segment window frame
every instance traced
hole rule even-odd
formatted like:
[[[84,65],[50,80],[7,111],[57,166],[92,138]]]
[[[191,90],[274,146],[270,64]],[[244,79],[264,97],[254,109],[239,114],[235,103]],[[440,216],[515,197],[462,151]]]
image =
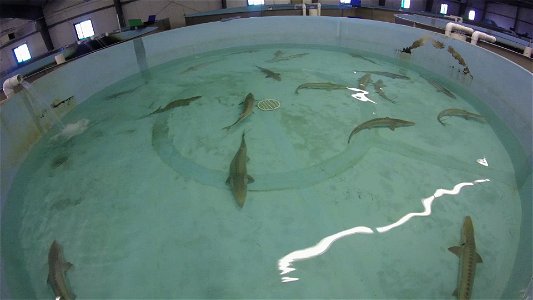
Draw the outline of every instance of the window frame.
[[[94,27],[91,19],[87,19],[73,24],[76,35],[77,40],[80,41],[88,39],[94,36],[95,36]],[[91,26],[92,32],[93,34],[89,36],[86,36],[82,38],[79,37],[79,33],[77,29],[77,25],[80,25],[81,32],[83,35],[83,29],[81,24],[86,22],[89,21]]]
[[[28,44],[29,43],[25,42],[24,43],[12,49],[12,52],[15,58],[15,60],[17,63],[17,65],[26,63],[27,62],[32,59],[31,53],[29,49]],[[16,50],[22,47],[25,47],[27,51],[29,58],[25,59],[26,60],[19,61]]]

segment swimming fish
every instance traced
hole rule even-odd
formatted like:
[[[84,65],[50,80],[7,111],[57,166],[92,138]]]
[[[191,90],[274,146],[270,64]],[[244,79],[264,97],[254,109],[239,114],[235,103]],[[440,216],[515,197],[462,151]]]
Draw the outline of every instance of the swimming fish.
[[[351,56],[355,58],[358,58],[364,60],[365,60],[374,64],[378,64],[377,63],[370,59],[360,55],[354,53],[350,53],[350,57]]]
[[[256,66],[259,70],[265,74],[266,74],[265,78],[271,78],[278,81],[281,81],[280,74],[272,71],[268,69],[257,66]]]
[[[447,125],[441,120],[443,117],[450,116],[455,116],[464,118],[466,120],[475,120],[479,122],[485,122],[485,118],[482,116],[478,114],[472,113],[462,109],[452,108],[451,109],[447,109],[440,112],[437,117],[438,121],[444,126]]]
[[[358,71],[356,72],[361,72],[373,74],[388,77],[394,79],[400,79],[409,80],[410,78],[410,77],[403,75],[389,72],[381,71]]]
[[[296,58],[302,57],[306,55],[308,55],[308,53],[299,53],[301,54],[297,54],[286,56],[280,56],[282,55],[277,56],[272,59],[267,61],[268,62],[277,62],[281,61],[290,60]]]
[[[410,121],[400,120],[402,119],[395,119],[386,117],[384,118],[376,118],[365,122],[359,125],[353,129],[349,136],[348,143],[350,142],[352,136],[361,131],[361,130],[375,128],[387,127],[394,131],[395,128],[402,127],[406,127],[415,125],[415,123]]]
[[[466,75],[470,75],[471,78],[473,78],[473,76],[470,71],[465,61],[462,57],[452,46],[448,46],[448,51],[457,61],[460,65],[464,67],[463,69],[463,73]]]
[[[227,55],[232,55],[249,54],[254,53],[258,51],[259,50],[253,49],[250,49],[246,50],[242,50],[230,53]]]
[[[253,111],[253,109],[255,105],[255,101],[254,97],[252,93],[249,93],[246,97],[244,101],[244,107],[238,119],[232,124],[223,128],[224,129],[228,130],[235,125],[249,116]]]
[[[411,46],[407,47],[402,49],[402,52],[411,54],[411,50],[415,49],[424,45],[430,37],[423,37],[413,42]]]
[[[247,187],[248,183],[253,183],[254,179],[247,172],[247,168],[246,166],[248,158],[247,155],[247,149],[245,141],[245,134],[243,130],[240,146],[233,159],[230,165],[229,175],[226,181],[226,184],[230,185],[231,189],[236,200],[238,204],[241,208],[243,207],[246,199],[247,191]]]
[[[56,108],[74,99],[74,96],[72,96],[64,100],[57,99],[50,104],[51,108]]]
[[[434,87],[436,88],[437,92],[440,92],[446,95],[451,98],[456,99],[456,96],[450,91],[443,86],[435,80],[430,78],[422,77],[429,83]]]
[[[372,82],[371,75],[372,74],[368,73],[364,75],[358,80],[358,88],[362,90],[366,90],[367,85]]]
[[[298,94],[299,89],[318,89],[331,91],[332,90],[345,89],[348,87],[345,85],[341,85],[333,83],[325,82],[321,83],[305,83],[300,85],[296,88],[295,93]]]
[[[462,57],[452,46],[448,46],[448,52],[457,60],[460,65],[465,66],[466,66],[466,63]]]
[[[156,110],[146,116],[148,116],[160,113],[165,112],[174,108],[182,106],[187,106],[192,102],[202,97],[203,96],[196,96],[192,97],[183,99],[178,99],[171,102],[165,106],[164,107],[160,107]]]
[[[189,67],[181,72],[181,74],[187,73],[189,72],[196,71],[201,68],[205,67],[217,61],[208,61],[206,62],[200,63]]]
[[[437,40],[433,39],[432,42],[433,47],[438,49],[442,49],[446,46],[443,43]]]
[[[447,249],[459,257],[460,263],[458,281],[458,286],[454,292],[453,295],[462,300],[471,298],[475,275],[476,267],[477,263],[482,263],[482,257],[477,253],[476,248],[473,224],[470,216],[466,216],[463,223],[460,246],[454,246]]]
[[[66,276],[66,272],[72,267],[71,263],[65,261],[61,247],[58,242],[54,240],[49,250],[48,259],[49,270],[48,275],[47,282],[52,288],[55,296],[62,300],[68,300],[73,299],[76,297],[69,288],[67,284]]]
[[[138,86],[131,89],[126,90],[115,93],[108,96],[105,98],[108,100],[119,98],[119,97],[133,92],[139,88],[141,86]]]
[[[374,85],[375,90],[380,96],[386,100],[387,100],[393,103],[395,103],[397,102],[387,96],[384,91],[383,88],[385,86],[382,80],[380,78]]]

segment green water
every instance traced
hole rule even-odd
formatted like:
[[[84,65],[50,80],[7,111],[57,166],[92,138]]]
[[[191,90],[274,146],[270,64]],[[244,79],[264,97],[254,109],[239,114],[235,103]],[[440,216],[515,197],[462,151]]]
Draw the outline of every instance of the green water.
[[[417,71],[402,64],[365,54],[371,61],[351,56],[349,51],[332,48],[263,47],[236,49],[177,60],[103,89],[64,118],[65,125],[88,119],[90,128],[73,138],[52,140],[58,129],[51,130],[33,149],[14,182],[4,214],[2,249],[12,294],[50,299],[54,295],[46,282],[48,249],[54,239],[62,245],[65,258],[75,266],[66,273],[74,293],[80,298],[451,298],[457,284],[459,261],[447,248],[459,244],[462,221],[467,214],[472,217],[478,251],[485,263],[477,265],[473,298],[500,298],[511,274],[518,243],[522,212],[511,158],[495,133],[496,119],[483,123],[455,117],[448,118],[444,127],[437,120],[437,113],[450,107],[476,112],[481,103],[441,77],[431,75],[456,94],[457,100],[438,92]],[[365,74],[354,70],[379,70],[410,76],[409,81],[372,74],[372,81],[383,80],[385,93],[397,103],[382,99],[369,84],[367,97],[376,103],[358,101],[351,90],[322,90],[302,89],[295,95],[296,86],[309,82],[330,82],[357,88],[358,79]],[[230,163],[240,144],[244,130],[248,152],[248,173],[254,177],[243,209],[239,208],[226,182]],[[238,119],[246,94],[253,93],[256,100],[279,99],[281,108],[272,112],[255,109],[253,114],[228,131],[221,129]],[[325,253],[291,261],[296,251],[313,247],[324,238],[355,227],[368,228],[370,233],[347,234],[330,245]],[[414,126],[392,130],[381,128],[359,131],[348,144],[348,136],[354,127],[370,119],[388,117],[416,122]],[[394,223],[409,213],[424,212],[421,200],[432,196],[439,189],[452,190],[461,183],[473,183],[434,199],[430,216],[414,216],[402,225],[383,233],[377,229]],[[174,100],[200,96],[198,100],[159,114],[147,115]],[[281,74],[281,82],[266,77],[256,65]],[[288,257],[293,271],[283,274],[279,262]],[[281,49],[282,57],[308,53],[288,60],[270,62]],[[486,157],[488,167],[475,162]]]

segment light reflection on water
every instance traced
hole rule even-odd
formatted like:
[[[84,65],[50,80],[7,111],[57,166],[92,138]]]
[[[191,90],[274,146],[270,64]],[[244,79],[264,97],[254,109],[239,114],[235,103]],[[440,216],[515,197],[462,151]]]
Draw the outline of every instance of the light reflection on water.
[[[334,242],[342,238],[359,233],[368,234],[374,233],[374,230],[368,227],[362,226],[357,226],[323,238],[319,243],[311,247],[294,251],[283,257],[278,262],[278,267],[280,271],[280,275],[284,275],[296,270],[296,268],[292,267],[292,263],[298,261],[315,257],[324,254]],[[396,222],[386,226],[374,228],[379,233],[383,233],[404,224],[413,217],[418,216],[429,216],[431,213],[431,206],[434,200],[445,195],[458,195],[464,186],[472,186],[478,183],[490,182],[490,179],[479,179],[472,182],[463,182],[456,185],[450,190],[442,189],[437,189],[432,196],[422,199],[422,204],[424,207],[424,211],[420,212],[412,212],[405,215]],[[281,281],[285,283],[299,280],[299,278],[293,277],[283,276]]]
[[[357,92],[353,94],[350,96],[354,98],[357,100],[364,102],[371,102],[375,104],[376,102],[372,100],[365,96],[370,93],[367,91],[356,88],[353,88],[347,87],[347,89],[352,91]]]

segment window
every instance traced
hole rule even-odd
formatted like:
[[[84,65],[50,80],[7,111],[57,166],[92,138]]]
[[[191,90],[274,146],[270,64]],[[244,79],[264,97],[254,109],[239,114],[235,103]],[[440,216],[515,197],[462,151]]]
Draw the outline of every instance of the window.
[[[30,59],[31,59],[31,57],[27,44],[23,44],[13,50],[14,53],[16,57],[18,63],[21,63]]]
[[[401,7],[406,9],[410,8],[410,0],[402,0],[401,3]]]
[[[470,10],[468,15],[468,19],[470,20],[474,20],[475,18],[475,12],[474,10]]]
[[[248,0],[248,5],[264,5],[264,0]]]
[[[80,40],[93,36],[94,34],[92,23],[90,20],[87,20],[76,24],[74,24],[79,41]]]
[[[441,4],[440,13],[445,15],[446,13],[447,15],[448,4]]]

